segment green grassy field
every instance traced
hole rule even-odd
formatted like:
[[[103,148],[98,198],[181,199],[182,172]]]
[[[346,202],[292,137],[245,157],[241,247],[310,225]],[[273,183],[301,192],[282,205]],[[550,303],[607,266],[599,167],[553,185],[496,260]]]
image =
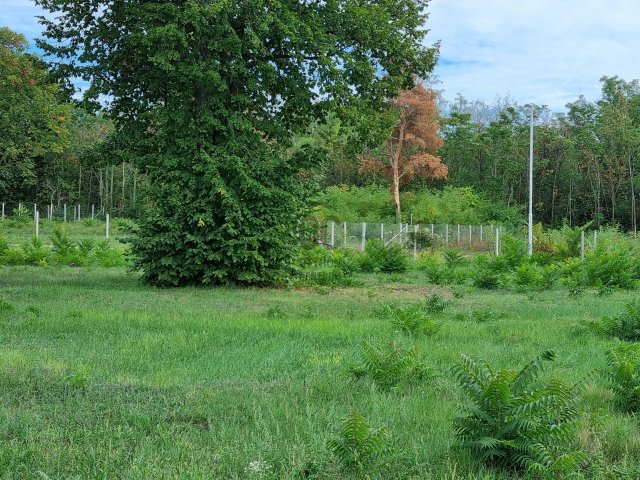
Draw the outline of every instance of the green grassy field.
[[[500,470],[486,470],[456,446],[451,422],[462,395],[447,373],[462,352],[500,366],[519,367],[545,349],[555,349],[559,357],[551,372],[576,381],[606,366],[604,352],[613,342],[583,331],[579,324],[618,311],[630,292],[603,297],[588,294],[573,300],[560,290],[530,295],[476,290],[452,301],[452,305],[441,317],[442,329],[434,336],[413,340],[393,331],[387,321],[374,315],[380,302],[417,303],[434,291],[450,297],[450,290],[424,284],[417,273],[407,275],[404,283],[393,283],[388,276],[366,276],[362,287],[335,290],[211,289],[190,288],[162,290],[141,285],[135,276],[120,269],[26,268],[0,268],[0,472],[4,478],[357,478],[342,469],[325,445],[335,437],[343,417],[355,410],[363,414],[372,426],[387,426],[393,453],[366,471],[371,478],[507,478]],[[630,472],[640,461],[640,437],[636,420],[615,411],[603,375],[595,372],[583,394],[580,445],[591,458]],[[418,346],[426,363],[445,374],[439,379],[426,380],[402,392],[383,392],[367,379],[355,379],[347,367],[359,359],[363,339],[378,345],[391,341]],[[490,308],[497,317],[484,322],[455,319],[455,313]]]

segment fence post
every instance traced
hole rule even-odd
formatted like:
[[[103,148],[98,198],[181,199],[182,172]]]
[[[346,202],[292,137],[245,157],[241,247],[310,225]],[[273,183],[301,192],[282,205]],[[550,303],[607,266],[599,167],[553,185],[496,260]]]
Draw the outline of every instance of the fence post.
[[[585,240],[585,234],[584,230],[582,231],[581,232],[581,242],[580,246],[581,250],[581,260],[584,260],[584,256]]]
[[[39,235],[39,213],[37,210],[35,213],[35,236],[38,237]]]
[[[364,251],[366,246],[366,224],[364,221],[362,224],[362,231],[361,246],[361,250]]]
[[[67,221],[67,206],[65,203],[63,206],[63,217],[65,224]]]
[[[434,225],[432,222],[431,227],[431,235],[433,238],[434,234]]]
[[[50,218],[48,219],[53,220],[53,218],[54,206],[52,202],[50,205]]]
[[[34,203],[34,211],[33,216],[34,220],[36,219],[37,211],[37,205],[38,204]]]
[[[483,240],[483,225],[480,225],[480,241],[482,244]]]
[[[458,224],[457,227],[457,244],[459,247],[461,237],[460,234],[460,224]]]
[[[594,230],[593,241],[593,250],[595,251],[597,247],[597,241],[598,231],[596,230]]]
[[[80,221],[81,219],[81,208],[79,203],[77,206],[77,220]]]
[[[472,244],[472,227],[473,226],[469,225],[469,244],[470,248]]]
[[[499,236],[500,232],[499,227],[496,227],[495,232],[495,255],[498,256],[499,256]]]
[[[445,226],[445,245],[449,246],[448,245],[449,237],[449,226],[447,223]]]
[[[331,223],[331,248],[334,249],[335,245],[335,223],[333,220]]]
[[[92,204],[91,211],[91,218],[94,219],[95,217],[95,206],[96,205]]]
[[[106,214],[106,238],[109,239],[110,222],[110,218],[109,214]]]
[[[417,234],[419,229],[419,225],[415,223],[414,228],[414,233],[413,252],[413,256],[414,260],[416,259],[417,255]]]
[[[347,222],[343,222],[343,236],[344,246],[346,249],[347,245]]]
[[[1,216],[3,220],[5,216],[5,204],[6,203],[2,202],[2,214]]]
[[[380,233],[380,237],[383,242],[384,240],[384,225],[382,222],[380,228],[381,228]]]

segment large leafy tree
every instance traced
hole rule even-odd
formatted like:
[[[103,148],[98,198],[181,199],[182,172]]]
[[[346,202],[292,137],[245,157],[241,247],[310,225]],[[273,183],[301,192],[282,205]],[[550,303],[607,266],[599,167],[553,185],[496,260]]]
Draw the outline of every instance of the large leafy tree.
[[[39,188],[51,164],[64,149],[68,140],[68,127],[71,105],[62,101],[59,85],[50,78],[45,64],[38,57],[28,52],[28,44],[25,37],[3,26],[0,30],[0,133],[0,191],[3,196],[2,200],[16,202],[35,199]]]
[[[427,0],[334,0],[323,2],[292,0],[200,0],[149,1],[137,0],[37,0],[38,4],[56,15],[43,20],[49,40],[40,46],[58,59],[55,70],[68,81],[78,77],[91,83],[84,97],[88,103],[105,97],[118,131],[120,147],[135,153],[151,184],[150,209],[146,212],[135,249],[146,279],[163,286],[190,283],[258,283],[275,281],[287,271],[296,240],[296,225],[305,208],[303,174],[314,157],[304,150],[289,149],[290,137],[332,109],[347,118],[355,111],[376,111],[402,88],[410,87],[414,75],[425,75],[434,65],[436,49],[424,47]]]

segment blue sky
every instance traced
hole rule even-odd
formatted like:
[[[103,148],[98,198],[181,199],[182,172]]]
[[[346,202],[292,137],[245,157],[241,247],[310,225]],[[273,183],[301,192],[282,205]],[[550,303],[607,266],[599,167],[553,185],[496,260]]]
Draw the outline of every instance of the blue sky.
[[[430,16],[427,26],[431,31],[428,42],[441,41],[440,61],[434,73],[439,77],[445,98],[452,100],[458,92],[470,100],[480,99],[491,102],[498,96],[509,96],[522,104],[533,102],[547,105],[555,111],[561,111],[566,103],[574,100],[581,94],[592,100],[598,99],[600,90],[599,78],[604,75],[617,75],[627,80],[640,77],[640,0],[432,0],[429,9]],[[0,0],[0,23],[24,34],[31,40],[39,35],[40,29],[34,17],[40,11],[31,0]]]

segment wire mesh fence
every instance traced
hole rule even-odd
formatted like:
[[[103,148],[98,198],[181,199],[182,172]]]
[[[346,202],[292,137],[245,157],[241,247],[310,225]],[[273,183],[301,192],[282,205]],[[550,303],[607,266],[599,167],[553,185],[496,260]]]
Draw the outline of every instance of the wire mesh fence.
[[[431,224],[393,224],[362,222],[329,222],[325,224],[316,224],[313,234],[313,241],[328,248],[348,248],[364,250],[368,241],[372,239],[379,239],[388,245],[394,243],[401,244],[418,252],[427,248],[441,248],[446,246],[463,250],[482,252],[496,251],[496,240],[499,248],[500,237],[506,233],[505,227],[496,225]]]

